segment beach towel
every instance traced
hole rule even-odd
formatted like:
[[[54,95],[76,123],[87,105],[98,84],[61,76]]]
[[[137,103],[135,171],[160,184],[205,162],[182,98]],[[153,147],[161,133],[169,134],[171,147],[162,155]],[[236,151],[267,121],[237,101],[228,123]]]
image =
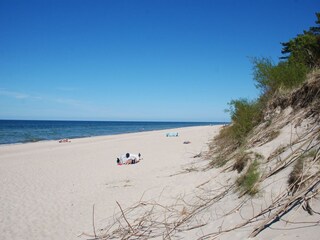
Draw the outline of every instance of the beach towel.
[[[166,134],[166,137],[178,137],[178,132],[170,132]]]

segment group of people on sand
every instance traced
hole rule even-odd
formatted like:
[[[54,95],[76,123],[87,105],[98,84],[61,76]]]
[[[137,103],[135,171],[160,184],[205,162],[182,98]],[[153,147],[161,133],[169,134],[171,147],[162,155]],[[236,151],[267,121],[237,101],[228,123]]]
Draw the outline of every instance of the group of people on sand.
[[[127,154],[124,154],[117,158],[117,163],[118,165],[122,165],[135,164],[141,161],[142,159],[140,152],[139,154],[125,153]]]

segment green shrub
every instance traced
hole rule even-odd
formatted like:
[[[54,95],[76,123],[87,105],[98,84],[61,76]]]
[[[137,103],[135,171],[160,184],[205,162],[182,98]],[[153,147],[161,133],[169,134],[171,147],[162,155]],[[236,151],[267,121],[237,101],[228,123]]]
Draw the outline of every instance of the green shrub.
[[[246,173],[240,176],[237,180],[237,184],[239,189],[242,193],[246,193],[252,196],[258,193],[258,189],[257,185],[258,179],[259,181],[260,174],[258,170],[258,162],[255,160],[249,167]]]
[[[254,58],[252,59],[253,69],[253,78],[256,82],[256,88],[261,89],[262,93],[266,93],[272,90],[273,88],[271,78],[271,72],[273,67],[274,69],[274,63],[268,58]]]
[[[293,61],[302,63],[308,67],[309,69],[316,68],[320,67],[320,12],[317,12],[316,15],[317,18],[316,23],[317,25],[309,28],[309,30],[304,30],[302,34],[298,34],[296,37],[291,39],[287,42],[281,43],[283,47],[281,52],[285,55],[281,58],[289,61]]]
[[[302,63],[291,61],[285,61],[279,62],[276,66],[269,58],[254,58],[252,62],[253,62],[253,70],[254,80],[257,82],[256,87],[261,90],[262,90],[263,94],[270,95],[270,96],[280,88],[285,89],[291,89],[298,86],[305,81],[306,75],[308,73],[309,69]]]
[[[246,99],[241,99],[237,100],[234,100],[229,103],[230,107],[231,118],[233,123],[231,126],[231,135],[237,142],[241,144],[245,139],[250,131],[261,121],[262,115],[262,109],[258,101],[250,101]]]
[[[274,83],[275,89],[281,89],[279,88],[287,89],[291,89],[298,86],[305,81],[306,75],[308,71],[308,69],[304,64],[295,62],[289,62],[281,62],[271,70],[271,79]]]

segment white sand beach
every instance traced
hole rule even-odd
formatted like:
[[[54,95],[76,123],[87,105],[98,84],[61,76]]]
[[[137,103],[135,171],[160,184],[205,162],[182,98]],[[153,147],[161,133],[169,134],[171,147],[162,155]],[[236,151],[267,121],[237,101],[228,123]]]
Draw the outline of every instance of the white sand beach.
[[[77,139],[62,143],[55,141],[22,144],[0,145],[0,240],[95,239],[95,235],[103,236],[107,239],[120,239],[127,234],[127,238],[134,231],[126,231],[133,225],[145,234],[141,239],[147,239],[149,235],[157,239],[247,239],[253,231],[270,213],[247,222],[264,209],[269,209],[275,199],[290,198],[286,193],[288,175],[290,168],[263,181],[259,187],[261,192],[256,197],[244,196],[240,197],[233,187],[239,174],[227,165],[222,168],[208,168],[208,161],[198,155],[208,150],[208,143],[220,130],[222,126],[202,126],[156,131]],[[286,214],[282,221],[277,221],[252,239],[260,240],[275,239],[283,240],[300,239],[318,239],[320,232],[318,225],[320,208],[319,200],[315,199],[310,203],[315,213],[311,216],[301,206]],[[287,142],[289,138],[297,137],[306,125],[302,124],[294,137],[285,125],[279,137],[264,145],[253,150],[267,156],[283,142]],[[143,159],[138,164],[117,166],[116,157],[127,152],[142,153]],[[167,132],[179,132],[179,137],[166,137]],[[266,170],[272,167],[266,165]],[[191,143],[184,144],[185,140]]]
[[[56,141],[52,141],[22,144],[4,145],[0,146],[0,239],[5,240],[84,239],[78,236],[83,232],[93,234],[92,222],[93,204],[95,209],[94,214],[96,230],[105,227],[107,218],[112,217],[115,212],[120,212],[116,201],[125,209],[141,199],[157,199],[161,197],[162,201],[171,201],[180,195],[186,195],[211,175],[207,172],[196,172],[186,178],[182,173],[184,166],[192,166],[193,162],[202,160],[193,156],[207,149],[207,143],[219,130],[220,126],[201,126],[167,130],[77,139],[73,139],[68,143],[60,143]],[[126,152],[141,153],[144,158],[139,164],[116,166],[116,157]],[[165,137],[166,133],[172,131],[179,132],[179,137]],[[190,141],[190,144],[183,144],[184,141]]]

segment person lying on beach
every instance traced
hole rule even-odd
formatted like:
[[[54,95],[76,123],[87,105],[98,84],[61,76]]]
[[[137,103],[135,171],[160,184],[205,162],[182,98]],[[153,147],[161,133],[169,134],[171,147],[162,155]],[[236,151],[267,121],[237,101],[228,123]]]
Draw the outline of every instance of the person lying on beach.
[[[118,158],[117,159],[117,164],[119,165],[126,164],[124,165],[130,164],[134,164],[139,163],[142,158],[141,159],[141,154],[139,153],[138,155],[129,153],[127,153],[123,155]]]
[[[72,142],[68,139],[62,139],[58,141],[60,142],[58,143],[68,142]]]

